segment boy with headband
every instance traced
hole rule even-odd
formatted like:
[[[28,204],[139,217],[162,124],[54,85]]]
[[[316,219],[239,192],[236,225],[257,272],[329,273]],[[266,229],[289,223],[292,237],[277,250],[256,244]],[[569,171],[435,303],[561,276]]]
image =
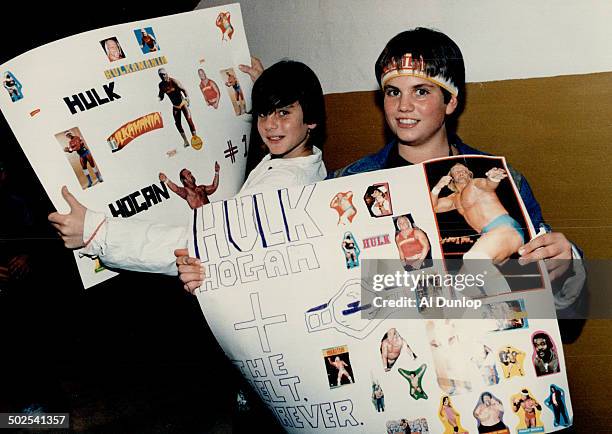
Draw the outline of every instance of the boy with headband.
[[[388,42],[375,64],[375,73],[384,95],[384,112],[387,125],[394,137],[386,146],[376,153],[365,157],[329,175],[330,178],[370,171],[418,164],[430,159],[465,154],[483,155],[484,153],[465,144],[455,135],[449,133],[448,122],[458,113],[465,86],[465,71],[462,53],[456,43],[443,33],[425,28],[418,28],[399,33]],[[511,168],[510,171],[535,227],[545,229],[547,233],[533,239],[519,248],[520,263],[524,264],[543,259],[556,259],[556,261],[547,261],[552,280],[567,272],[571,259],[581,257],[580,253],[561,232],[550,232],[550,227],[544,222],[540,207],[524,177]],[[576,293],[568,294],[564,285],[565,301],[563,307],[569,306],[569,301],[575,301]],[[574,287],[581,288],[582,282]]]

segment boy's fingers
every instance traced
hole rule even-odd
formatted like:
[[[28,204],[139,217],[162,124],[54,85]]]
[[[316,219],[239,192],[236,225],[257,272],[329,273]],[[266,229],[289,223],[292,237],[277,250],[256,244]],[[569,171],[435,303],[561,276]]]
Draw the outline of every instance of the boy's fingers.
[[[193,295],[194,293],[195,295],[195,290],[199,288],[200,285],[195,282],[191,282],[184,285],[184,289]]]
[[[48,220],[57,230],[57,226],[63,223],[65,216],[56,212],[49,214],[48,219]]]
[[[546,235],[539,236],[533,239],[526,244],[521,247],[518,252],[521,256],[525,256],[529,254],[535,250],[547,244],[547,238],[550,234],[544,234]]]
[[[174,254],[177,258],[183,256],[189,256],[188,249],[186,248],[180,248],[182,249],[178,249],[174,250]]]
[[[180,279],[183,283],[188,284],[192,282],[198,283],[198,287],[200,285],[203,279],[201,272],[181,272],[179,276]]]
[[[63,186],[61,190],[62,195],[70,207],[72,213],[73,209],[74,210],[83,206],[70,192],[66,186]]]

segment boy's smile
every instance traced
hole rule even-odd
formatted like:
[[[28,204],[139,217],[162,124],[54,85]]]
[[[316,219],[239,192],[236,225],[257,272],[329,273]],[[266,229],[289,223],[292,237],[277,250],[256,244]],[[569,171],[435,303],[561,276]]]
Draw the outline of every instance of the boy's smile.
[[[456,97],[453,96],[448,104],[444,104],[444,96],[440,87],[428,80],[413,76],[399,76],[391,79],[386,83],[383,89],[384,95],[384,110],[387,124],[401,144],[410,146],[433,145],[439,144],[441,140],[446,141],[445,117],[455,110],[457,103]]]
[[[269,152],[274,156],[284,158],[293,158],[312,154],[312,150],[306,146],[309,129],[315,128],[317,124],[305,124],[303,120],[303,111],[301,106],[298,101],[287,106],[277,109],[273,112],[266,115],[259,114],[257,123],[258,131]]]

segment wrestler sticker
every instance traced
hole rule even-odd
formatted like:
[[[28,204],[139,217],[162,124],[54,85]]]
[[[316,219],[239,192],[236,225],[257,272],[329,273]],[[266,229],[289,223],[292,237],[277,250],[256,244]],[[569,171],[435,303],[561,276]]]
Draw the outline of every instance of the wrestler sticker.
[[[367,188],[363,198],[371,217],[381,217],[388,216],[393,214],[391,196],[388,183],[378,183],[372,185]]]
[[[386,430],[387,434],[400,434],[411,433],[428,434],[430,433],[427,420],[425,418],[421,418],[412,420],[408,420],[407,418],[402,418],[398,420],[391,420],[386,422]]]
[[[382,359],[382,364],[385,372],[389,372],[393,367],[402,354],[408,355],[411,360],[415,360],[417,356],[408,344],[406,340],[400,335],[396,328],[390,328],[382,337],[380,345],[380,352]]]
[[[471,391],[472,387],[468,370],[468,359],[464,352],[464,348],[460,334],[455,321],[450,319],[438,319],[434,320],[427,320],[425,324],[427,336],[434,362],[438,384],[444,393],[450,395],[459,394]]]
[[[571,420],[568,413],[565,401],[565,393],[563,389],[555,384],[551,384],[548,397],[545,399],[544,403],[548,409],[550,409],[553,413],[554,418],[553,423],[555,427],[562,426],[567,427],[571,425]]]
[[[347,225],[351,223],[357,214],[357,211],[352,202],[353,196],[353,191],[348,191],[346,192],[340,192],[335,195],[332,199],[330,203],[330,208],[334,209],[338,214],[338,225]]]
[[[377,380],[372,380],[372,393],[371,397],[373,406],[377,412],[385,412],[385,407],[384,392],[380,384]]]
[[[524,300],[518,299],[486,304],[482,306],[483,315],[483,319],[488,320],[490,325],[486,326],[488,331],[501,331],[528,328],[528,320]]]
[[[348,346],[345,345],[322,350],[327,375],[328,383],[331,389],[337,388],[343,386],[354,383],[353,373],[350,364]]]
[[[416,400],[421,399],[428,399],[428,396],[422,387],[422,379],[427,369],[427,364],[422,364],[415,370],[409,370],[398,368],[398,373],[408,382],[409,386],[409,392],[411,397]]]
[[[155,112],[142,116],[123,125],[119,128],[107,138],[107,142],[112,152],[116,152],[122,149],[133,140],[138,137],[154,130],[163,128],[163,120],[160,112]]]
[[[233,68],[228,68],[220,71],[224,83],[227,89],[227,92],[230,99],[235,112],[236,116],[239,116],[246,113],[246,104],[243,91],[240,84],[235,72]]]
[[[95,258],[94,261],[94,273],[98,273],[103,271],[106,270],[106,267],[104,267],[99,259],[100,258]]]
[[[80,184],[82,189],[87,189],[103,181],[100,171],[86,142],[78,128],[75,127],[68,130],[58,133],[54,135],[60,145]]]
[[[343,236],[341,246],[345,259],[347,269],[359,267],[359,258],[361,251],[356,240],[351,232],[346,232]]]
[[[477,422],[478,429],[478,433],[510,434],[510,431],[503,421],[504,410],[502,402],[496,397],[488,391],[481,394],[474,409],[473,414]]]
[[[197,73],[200,80],[199,87],[202,93],[206,106],[214,109],[218,109],[220,100],[220,91],[217,83],[207,76],[206,71],[202,68],[198,68]]]
[[[3,74],[3,86],[7,92],[12,102],[20,101],[24,96],[22,90],[22,85],[13,74],[13,73],[9,71],[5,71]]]
[[[395,229],[395,242],[399,253],[399,257],[405,270],[408,271],[431,267],[432,265],[430,243],[428,237],[425,232],[416,226],[411,214],[406,214],[401,216],[393,218]]]
[[[201,138],[197,136],[195,124],[194,124],[189,107],[190,100],[186,88],[175,78],[169,75],[165,68],[161,68],[157,71],[160,78],[158,85],[158,95],[160,102],[167,96],[172,106],[172,114],[178,131],[183,140],[183,147],[187,148],[190,146],[197,150],[202,148],[202,142]],[[189,142],[183,128],[182,121],[183,115],[188,124],[191,134],[191,139]],[[171,149],[170,153],[177,149]]]
[[[216,19],[215,25],[218,27],[221,32],[222,36],[222,41],[230,41],[234,33],[234,29],[231,23],[231,16],[230,12],[220,12]]]
[[[189,169],[184,168],[179,172],[179,176],[182,186],[177,185],[167,177],[165,173],[159,172],[159,180],[178,196],[185,200],[191,209],[196,209],[201,207],[210,203],[209,196],[215,193],[219,185],[219,177],[220,167],[217,161],[215,163],[214,169],[215,173],[211,184],[204,184],[198,185],[195,177]]]
[[[449,396],[443,395],[440,400],[440,404],[438,412],[438,416],[444,428],[443,434],[452,434],[456,433],[463,434],[468,434],[468,432],[465,428],[461,426],[461,417],[458,411],[454,407]]]
[[[156,52],[160,50],[160,48],[157,42],[155,34],[151,26],[143,28],[133,30],[134,34],[143,54],[147,54],[152,52]]]
[[[115,36],[100,41],[100,44],[109,61],[112,62],[123,59],[126,57],[124,52],[117,38]]]
[[[499,374],[496,365],[496,357],[492,349],[487,345],[479,341],[476,345],[475,353],[470,360],[477,370],[482,380],[483,384],[487,386],[494,385],[499,383]]]
[[[489,296],[507,293],[513,290],[523,290],[543,287],[543,282],[537,263],[519,267],[517,261],[504,261],[509,258],[518,259],[518,249],[531,238],[526,218],[521,208],[519,198],[513,187],[509,171],[502,158],[479,156],[460,156],[431,162],[424,164],[433,209],[437,223],[444,259],[457,259],[446,263],[453,270],[463,268],[463,274],[481,274],[486,272],[487,278],[485,285],[478,289],[482,294],[467,293],[468,296]]]
[[[513,412],[515,413],[519,420],[518,424],[516,426],[517,434],[536,433],[544,432],[544,426],[541,420],[540,416],[542,409],[541,405],[527,388],[523,388],[519,393],[513,394],[510,398]]]
[[[536,376],[542,376],[560,372],[560,364],[556,346],[549,334],[541,330],[539,330],[532,334],[531,339],[533,350],[532,360],[535,370]]]
[[[508,379],[515,376],[523,376],[525,375],[523,366],[526,353],[519,349],[511,346],[502,347],[498,352],[498,358],[501,364],[504,378]]]

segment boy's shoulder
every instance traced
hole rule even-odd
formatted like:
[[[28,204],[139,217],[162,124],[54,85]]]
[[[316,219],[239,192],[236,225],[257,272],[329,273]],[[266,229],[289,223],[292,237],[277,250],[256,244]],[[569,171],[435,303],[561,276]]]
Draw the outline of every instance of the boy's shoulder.
[[[390,153],[392,149],[396,146],[396,141],[392,140],[381,149],[375,153],[366,156],[342,168],[329,172],[326,179],[330,179],[372,171],[384,169]]]
[[[397,140],[392,140],[377,152],[366,156],[342,168],[329,172],[326,179],[330,179],[383,169],[387,168],[387,162],[392,151],[397,144]],[[472,147],[464,143],[457,135],[449,137],[449,141],[457,150],[460,155],[479,155],[490,156],[491,154]],[[522,174],[514,169],[509,163],[508,165],[509,171],[516,185],[520,187],[524,180]]]

